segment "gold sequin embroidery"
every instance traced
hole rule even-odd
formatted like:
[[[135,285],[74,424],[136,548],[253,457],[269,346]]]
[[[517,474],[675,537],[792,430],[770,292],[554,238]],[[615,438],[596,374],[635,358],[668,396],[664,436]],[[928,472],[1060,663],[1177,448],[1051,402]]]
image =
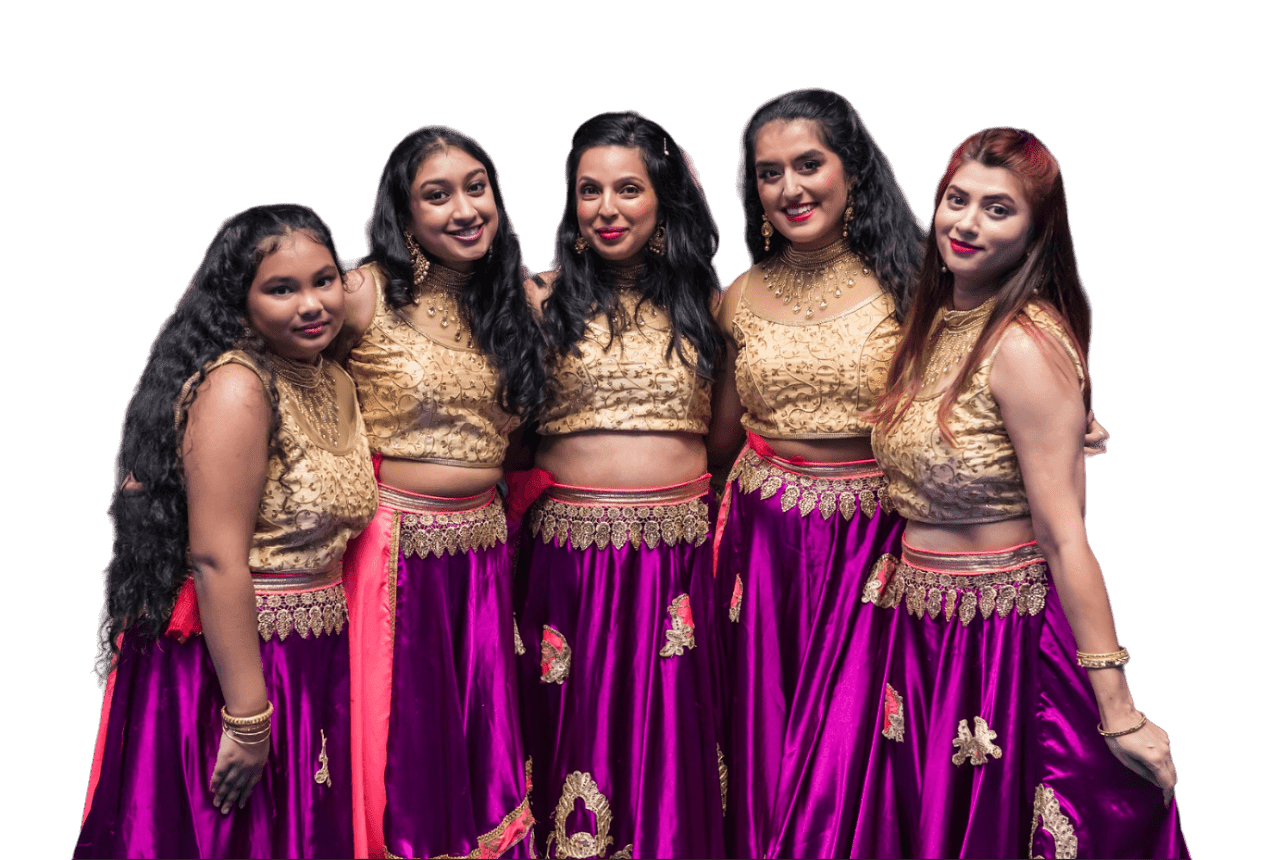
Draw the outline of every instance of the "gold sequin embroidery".
[[[476,510],[433,513],[404,513],[400,522],[399,549],[405,557],[415,555],[425,559],[432,553],[438,558],[447,553],[452,556],[458,553],[490,548],[507,540],[507,527],[501,501],[495,497],[493,501]]]
[[[953,765],[961,766],[967,758],[972,765],[979,766],[987,763],[987,755],[999,760],[1003,754],[1001,748],[994,743],[997,733],[991,729],[982,717],[976,716],[973,721],[974,729],[971,734],[966,720],[960,720],[958,726],[958,735],[953,741],[953,746],[959,749],[952,755]]]
[[[561,796],[555,810],[555,828],[553,833],[548,835],[546,853],[547,857],[582,859],[603,857],[609,846],[615,840],[608,834],[613,820],[609,800],[601,793],[596,783],[589,773],[574,771],[566,777]],[[585,830],[570,834],[566,832],[566,823],[578,800],[583,801],[587,811],[595,816],[595,835]],[[612,857],[631,857],[632,845],[628,844]]]
[[[717,766],[721,796],[722,808],[722,814],[727,814],[727,798],[729,786],[729,776],[726,761],[720,745],[716,743]]]
[[[314,781],[318,784],[332,787],[333,784],[330,776],[329,767],[329,760],[326,749],[327,739],[322,728],[320,732],[322,744],[318,759],[320,766],[314,775]]]
[[[743,595],[744,584],[740,575],[735,576],[735,582],[730,601],[728,613],[731,622],[738,622],[740,618]]]
[[[264,641],[275,638],[283,641],[295,632],[302,637],[337,634],[344,629],[348,614],[345,594],[340,582],[328,587],[312,591],[255,593],[258,616],[258,632]]]
[[[571,664],[572,650],[563,634],[556,628],[550,625],[544,625],[540,651],[541,661],[541,683],[554,683],[562,685],[568,676]]]
[[[513,616],[514,640],[515,652],[517,656],[523,656],[526,652],[526,648],[520,636],[518,625],[518,619]]]
[[[629,544],[633,548],[639,548],[642,542],[652,550],[660,544],[671,546],[687,543],[700,546],[707,540],[710,527],[708,506],[701,498],[671,504],[637,505],[576,505],[545,499],[536,504],[530,514],[531,531],[534,536],[541,536],[543,542],[584,550],[594,545],[600,549],[610,546],[620,549]]]
[[[1044,608],[1049,578],[1047,565],[1040,561],[1012,570],[972,574],[956,574],[919,569],[905,560],[900,561],[886,554],[878,560],[864,586],[862,600],[884,608],[896,607],[905,600],[907,612],[923,619],[926,614],[934,620],[940,616],[948,622],[957,616],[965,627],[980,613],[984,620],[995,614],[1003,619],[1016,609],[1019,615],[1037,616]]]
[[[882,734],[885,738],[899,742],[903,742],[905,728],[904,709],[902,696],[890,685],[885,683],[884,712]]]
[[[1061,810],[1059,802],[1053,790],[1042,784],[1037,787],[1034,798],[1032,814],[1032,828],[1029,846],[1029,855],[1039,860],[1046,860],[1042,855],[1034,855],[1034,844],[1037,831],[1042,827],[1052,837],[1054,844],[1054,856],[1060,860],[1075,860],[1078,855],[1078,843],[1072,823]]]
[[[688,594],[681,594],[674,599],[667,610],[671,623],[671,629],[665,631],[666,643],[659,652],[662,657],[682,656],[686,648],[695,648],[694,625]]]
[[[864,517],[874,516],[878,505],[888,511],[887,482],[876,468],[854,470],[844,467],[845,471],[861,471],[865,473],[854,477],[824,477],[818,474],[801,474],[779,467],[747,447],[730,472],[729,483],[735,482],[744,493],[759,493],[761,499],[770,499],[780,491],[782,511],[798,508],[803,516],[807,516],[816,508],[824,519],[829,519],[838,510],[845,520],[851,520],[860,511]]]

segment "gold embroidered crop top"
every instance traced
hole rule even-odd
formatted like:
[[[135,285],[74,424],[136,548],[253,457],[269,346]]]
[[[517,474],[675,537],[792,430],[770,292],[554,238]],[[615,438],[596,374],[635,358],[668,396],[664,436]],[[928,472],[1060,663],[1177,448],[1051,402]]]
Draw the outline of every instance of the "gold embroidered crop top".
[[[347,367],[355,382],[370,446],[387,457],[474,467],[496,467],[502,464],[507,445],[507,436],[519,423],[519,418],[502,410],[497,403],[498,374],[484,353],[460,340],[449,345],[424,333],[403,313],[386,305],[384,293],[385,277],[375,264],[362,269],[370,277],[376,298],[375,317],[349,354]]]
[[[750,302],[745,285],[732,319],[732,334],[737,350],[735,380],[739,399],[746,412],[741,424],[763,437],[777,439],[813,439],[869,436],[872,427],[860,414],[874,406],[885,388],[889,363],[900,336],[891,298],[881,290],[834,317],[813,322],[800,318],[801,300],[795,297],[796,320],[781,321],[760,315]],[[788,267],[790,247],[747,274],[747,278],[769,277],[774,270]],[[841,248],[842,254],[827,263],[842,263],[841,285],[848,287],[852,281],[851,272],[862,267],[853,254]],[[857,278],[874,280],[874,275],[861,268]],[[825,308],[825,292],[820,305]]]
[[[363,530],[373,518],[377,505],[377,489],[368,447],[352,381],[342,369],[325,361],[321,370],[332,383],[336,410],[325,427],[309,413],[305,393],[279,369],[276,375],[280,417],[277,439],[282,453],[270,454],[264,488],[250,546],[248,562],[251,572],[316,571],[327,570],[340,562],[349,539]],[[246,353],[233,349],[207,365],[206,373],[230,363],[240,364],[256,372],[266,388],[269,377]],[[190,381],[179,398],[179,405],[185,401]]]
[[[552,397],[544,408],[539,431],[548,436],[588,430],[612,430],[688,432],[706,434],[710,419],[710,382],[685,365],[674,351],[669,361],[666,354],[671,330],[667,314],[647,301],[641,308],[639,293],[628,288],[619,291],[619,333],[610,341],[609,323],[602,313],[588,322],[578,346],[582,355],[564,355],[553,371]],[[691,341],[682,340],[683,353],[691,358],[696,355]]]
[[[945,423],[957,442],[954,447],[948,443],[937,424],[942,392],[915,398],[902,421],[890,429],[878,425],[871,438],[876,459],[889,482],[888,491],[894,505],[907,519],[936,524],[976,524],[1029,516],[1030,510],[1018,461],[990,386],[992,367],[1004,336],[981,362],[961,390]],[[1086,378],[1084,366],[1065,331],[1045,309],[1033,303],[1025,307],[1026,318],[1043,333],[1061,343],[1069,353],[1082,387]],[[990,314],[989,304],[969,311],[942,311],[931,338],[936,344],[937,326],[967,327],[975,322],[974,315]]]

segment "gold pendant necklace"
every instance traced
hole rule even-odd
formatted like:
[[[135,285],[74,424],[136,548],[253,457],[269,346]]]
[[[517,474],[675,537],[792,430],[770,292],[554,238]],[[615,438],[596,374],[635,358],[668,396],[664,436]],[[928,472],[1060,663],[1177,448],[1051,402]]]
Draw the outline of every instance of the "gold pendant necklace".
[[[782,251],[762,265],[766,288],[797,316],[803,309],[805,319],[811,319],[816,311],[824,311],[828,306],[827,295],[838,301],[843,295],[843,290],[854,285],[856,275],[869,275],[870,271],[841,238],[826,247],[808,251],[799,250],[788,244]]]
[[[278,378],[286,383],[290,399],[297,403],[299,410],[323,441],[337,447],[339,437],[338,414],[336,385],[331,375],[325,371],[323,355],[315,365],[278,356],[273,356],[273,367]]]
[[[443,334],[452,334],[454,341],[460,343],[465,332],[467,339],[467,349],[474,348],[473,335],[459,311],[462,288],[468,283],[469,273],[458,272],[441,265],[431,265],[417,292],[414,302],[423,307],[429,320],[436,321]]]
[[[995,297],[994,295],[979,306],[966,311],[942,310],[928,355],[925,371],[922,380],[921,389],[926,391],[932,388],[952,370],[961,365],[974,346],[992,312]]]

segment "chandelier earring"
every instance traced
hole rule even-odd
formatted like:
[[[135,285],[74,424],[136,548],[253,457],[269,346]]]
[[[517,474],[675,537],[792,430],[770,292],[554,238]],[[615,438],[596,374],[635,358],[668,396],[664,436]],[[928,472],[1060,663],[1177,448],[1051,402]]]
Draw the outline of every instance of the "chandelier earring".
[[[666,240],[666,231],[664,223],[659,223],[650,237],[647,243],[648,250],[658,257],[663,256],[665,252]]]
[[[763,222],[761,228],[761,234],[764,239],[764,250],[766,254],[770,251],[770,239],[774,232],[774,229],[766,214],[763,217]]]
[[[430,267],[430,260],[426,257],[410,229],[406,226],[404,233],[406,247],[412,267],[414,286],[420,288],[425,283]]]
[[[588,241],[579,233],[573,243],[573,247],[576,254],[581,255],[585,252],[588,246]]]

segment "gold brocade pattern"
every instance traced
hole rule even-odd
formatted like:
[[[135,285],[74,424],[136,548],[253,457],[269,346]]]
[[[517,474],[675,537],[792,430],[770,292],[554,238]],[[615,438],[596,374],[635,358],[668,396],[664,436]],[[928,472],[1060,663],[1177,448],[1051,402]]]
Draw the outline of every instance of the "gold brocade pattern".
[[[377,266],[371,265],[363,269],[375,291],[376,310],[372,322],[351,351],[347,366],[355,382],[371,447],[388,457],[424,461],[439,461],[479,467],[500,466],[507,447],[507,437],[520,420],[499,408],[496,400],[498,376],[485,354],[442,332],[440,341],[414,327],[407,314],[412,308],[392,309],[385,303],[385,278]]]
[[[595,781],[589,773],[574,771],[566,777],[561,796],[555,810],[554,832],[547,837],[546,857],[571,858],[575,860],[604,857],[609,846],[615,840],[608,834],[612,823],[612,813],[608,799],[601,793]],[[580,831],[569,834],[566,829],[567,819],[580,799],[595,819],[595,833]],[[631,857],[632,847],[629,843],[611,857]]]
[[[425,559],[432,553],[438,558],[446,554],[452,555],[492,547],[507,540],[507,527],[501,501],[496,495],[482,507],[473,510],[435,513],[403,513],[399,525],[399,550],[406,557],[415,555]]]
[[[602,315],[588,322],[578,347],[582,355],[564,355],[554,370],[553,398],[543,410],[539,431],[548,436],[594,429],[707,433],[710,417],[710,381],[700,377],[673,353],[669,360],[666,353],[672,330],[666,313],[647,302],[639,308],[639,294],[630,290],[619,291],[619,334],[610,341],[609,323]],[[696,355],[692,343],[686,339],[681,342],[685,356],[692,360]]]
[[[666,643],[659,651],[661,657],[682,656],[686,648],[691,649],[695,647],[694,626],[689,594],[680,594],[672,602],[667,610],[671,623],[671,628],[665,632]]]
[[[1037,787],[1034,798],[1032,814],[1032,827],[1028,855],[1040,860],[1046,860],[1044,855],[1034,855],[1034,844],[1037,831],[1042,827],[1054,840],[1054,857],[1058,860],[1075,860],[1078,855],[1078,842],[1073,825],[1061,810],[1059,802],[1052,788],[1042,784]]]
[[[314,776],[314,781],[319,785],[324,785],[329,788],[333,785],[329,769],[329,759],[327,753],[327,739],[322,728],[320,732],[322,744],[318,759],[320,765]]]
[[[973,720],[975,730],[971,733],[966,720],[960,720],[958,726],[958,735],[952,742],[957,751],[951,758],[954,765],[961,766],[967,759],[974,767],[987,764],[988,756],[998,760],[1003,754],[1001,748],[994,743],[997,733],[991,729],[982,717],[976,716]]]
[[[309,591],[255,592],[258,631],[264,642],[273,638],[283,641],[293,634],[303,637],[338,634],[344,629],[348,616],[347,603],[341,581],[325,588]]]
[[[905,725],[904,706],[902,696],[890,685],[886,683],[884,701],[884,714],[882,734],[887,739],[899,742],[904,741]]]
[[[651,549],[663,544],[671,546],[689,542],[699,547],[707,540],[710,527],[709,508],[701,498],[672,504],[638,505],[579,505],[544,499],[536,504],[530,513],[531,532],[548,544],[554,540],[557,546],[569,545],[578,550],[584,550],[593,545],[601,549],[610,545],[619,550],[628,544],[638,549],[642,541]]]
[[[995,614],[1002,619],[1015,609],[1019,615],[1034,616],[1043,611],[1049,578],[1047,565],[1041,559],[1025,563],[1015,568],[977,573],[953,573],[916,567],[904,558],[901,562],[892,556],[884,555],[876,562],[864,586],[861,601],[885,608],[896,607],[905,600],[907,611],[921,619],[927,614],[932,620],[941,616],[948,622],[958,616],[962,625],[967,626],[979,613],[984,620]]]
[[[889,363],[900,336],[891,298],[881,290],[836,317],[814,321],[779,321],[761,316],[744,295],[734,312],[731,329],[738,352],[735,367],[736,388],[745,413],[741,424],[765,438],[805,439],[868,436],[872,428],[859,414],[875,405],[885,388]],[[763,265],[781,265],[780,254]],[[869,273],[858,278],[875,280]]]
[[[721,796],[722,810],[722,814],[727,814],[727,798],[729,786],[729,776],[726,761],[719,743],[716,743],[717,766]]]
[[[867,467],[834,466],[830,467],[789,466],[785,468],[764,458],[748,447],[742,453],[729,475],[729,483],[735,482],[744,493],[760,492],[760,499],[770,499],[781,490],[781,507],[784,512],[798,506],[802,516],[808,516],[816,508],[824,519],[829,519],[838,510],[846,520],[851,520],[859,510],[867,518],[874,515],[878,505],[888,509],[887,483],[874,463]],[[824,476],[822,472],[831,472],[832,476]]]
[[[889,484],[889,494],[900,513],[907,518],[921,522],[954,524],[981,523],[1027,516],[1030,511],[1017,458],[990,386],[992,366],[1000,346],[999,342],[978,365],[972,377],[964,385],[946,422],[957,443],[953,448],[943,436],[938,421],[941,393],[913,400],[901,422],[890,428],[878,426],[872,435],[873,450]],[[1070,355],[1082,385],[1085,378],[1084,367],[1062,328],[1039,305],[1027,305],[1025,318],[1043,334],[1061,343]]]
[[[336,402],[338,445],[328,444],[300,411],[298,396],[288,379],[277,375],[276,384],[280,405],[280,424],[277,436],[280,452],[269,455],[266,478],[250,544],[248,563],[251,572],[326,570],[341,561],[348,539],[362,531],[377,510],[377,489],[352,382],[341,369],[327,361],[322,368],[333,384]],[[266,389],[270,376],[243,351],[228,351],[205,367],[206,374],[228,364],[238,364],[256,372]],[[181,421],[189,407],[184,393],[175,406],[175,416]]]

